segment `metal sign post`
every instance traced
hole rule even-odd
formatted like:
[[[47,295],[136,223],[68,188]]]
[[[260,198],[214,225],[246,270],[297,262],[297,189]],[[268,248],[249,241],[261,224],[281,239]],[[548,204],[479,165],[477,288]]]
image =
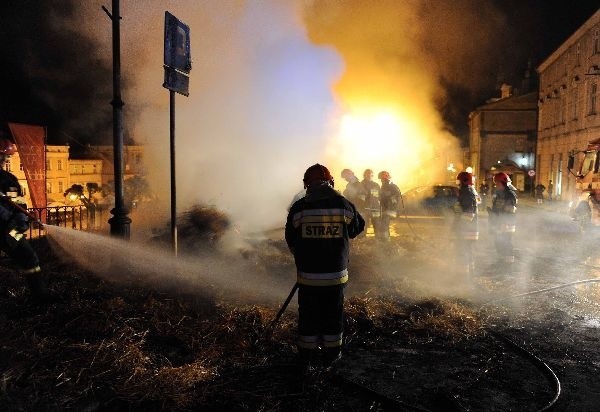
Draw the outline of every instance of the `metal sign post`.
[[[168,12],[165,12],[164,62],[164,69],[165,71],[163,87],[170,89],[170,146],[171,200],[171,236],[173,253],[177,256],[176,186],[175,147],[175,92],[179,93],[185,96],[189,96],[189,73],[191,69],[190,38],[190,28]]]

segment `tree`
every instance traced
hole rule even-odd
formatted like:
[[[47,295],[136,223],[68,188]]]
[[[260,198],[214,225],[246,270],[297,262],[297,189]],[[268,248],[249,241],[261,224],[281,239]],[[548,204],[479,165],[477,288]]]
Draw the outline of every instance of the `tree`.
[[[151,198],[150,186],[145,178],[140,176],[134,176],[125,180],[123,186],[125,204],[129,208],[135,207],[138,202],[147,200]],[[102,191],[105,196],[114,195],[114,182],[110,182],[102,187]]]
[[[135,176],[124,181],[124,196],[126,204],[130,207],[136,207],[137,203],[144,200],[149,197],[150,192],[150,188],[148,182],[144,177],[139,176]]]

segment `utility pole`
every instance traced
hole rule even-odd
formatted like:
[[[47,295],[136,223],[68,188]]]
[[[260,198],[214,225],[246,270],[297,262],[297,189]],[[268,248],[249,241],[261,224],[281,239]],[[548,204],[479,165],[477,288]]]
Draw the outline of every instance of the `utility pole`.
[[[114,175],[115,197],[115,206],[111,211],[113,217],[108,220],[111,236],[120,237],[126,240],[130,239],[130,226],[131,220],[128,216],[128,211],[124,204],[123,175],[123,115],[122,110],[124,103],[121,98],[121,90],[120,43],[120,21],[119,0],[112,0],[112,14],[103,5],[102,8],[112,21],[113,68],[113,100],[110,102],[113,107],[113,139]]]

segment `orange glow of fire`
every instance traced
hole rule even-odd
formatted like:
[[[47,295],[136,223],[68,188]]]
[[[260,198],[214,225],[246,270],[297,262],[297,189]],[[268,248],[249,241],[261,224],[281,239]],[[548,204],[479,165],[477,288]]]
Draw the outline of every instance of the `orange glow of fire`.
[[[374,169],[376,176],[378,171],[385,170],[391,172],[394,181],[408,183],[402,176],[413,173],[422,168],[424,162],[432,158],[433,146],[426,135],[426,131],[422,130],[419,123],[397,109],[387,108],[365,108],[346,113],[339,118],[339,127],[330,152],[338,168],[352,168],[360,179],[362,171],[367,168]]]

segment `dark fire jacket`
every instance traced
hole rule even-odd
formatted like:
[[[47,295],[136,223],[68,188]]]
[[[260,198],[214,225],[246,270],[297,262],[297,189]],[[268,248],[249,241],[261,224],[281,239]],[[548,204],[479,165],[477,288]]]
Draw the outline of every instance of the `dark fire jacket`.
[[[300,285],[323,286],[334,285],[346,283],[348,279],[349,239],[356,237],[364,229],[365,221],[352,203],[326,183],[309,186],[306,196],[293,204],[288,214],[285,230],[285,238],[289,248],[294,255],[297,271],[297,280]]]

